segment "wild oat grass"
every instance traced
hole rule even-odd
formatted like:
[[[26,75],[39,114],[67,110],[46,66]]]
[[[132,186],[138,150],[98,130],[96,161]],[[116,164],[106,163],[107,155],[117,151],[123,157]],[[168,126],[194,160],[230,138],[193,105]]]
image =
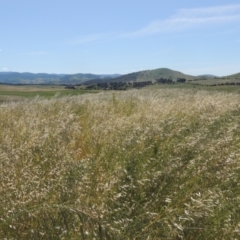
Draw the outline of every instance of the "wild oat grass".
[[[118,93],[102,93],[91,95],[56,98],[49,100],[39,98],[18,102],[2,103],[0,107],[0,239],[216,239],[240,239],[240,106],[240,96],[236,94],[187,90],[164,89],[162,90],[137,90]]]

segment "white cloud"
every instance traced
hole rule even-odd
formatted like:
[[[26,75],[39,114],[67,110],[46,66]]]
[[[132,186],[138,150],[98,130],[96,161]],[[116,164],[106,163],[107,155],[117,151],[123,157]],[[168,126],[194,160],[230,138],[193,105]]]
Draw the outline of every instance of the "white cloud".
[[[196,27],[202,25],[209,25],[207,26],[218,24],[226,24],[232,22],[240,22],[240,4],[235,5],[230,5],[213,7],[203,8],[183,9],[179,9],[175,15],[164,20],[158,20],[151,23],[144,28],[134,32],[127,35],[131,36],[135,36],[148,35],[168,31],[178,31]]]
[[[8,71],[8,68],[5,67],[1,70],[5,71]]]
[[[67,43],[67,45],[77,45],[91,42],[108,41],[116,39],[121,39],[134,37],[138,37],[161,33],[162,32],[182,31],[188,29],[195,28],[201,26],[214,26],[217,24],[227,24],[233,22],[240,22],[240,4],[236,4],[234,5],[227,5],[212,7],[201,8],[183,9],[179,9],[176,14],[165,19],[159,20],[154,21],[149,24],[141,29],[131,32],[120,33],[120,32],[103,33],[81,36],[72,40]]]

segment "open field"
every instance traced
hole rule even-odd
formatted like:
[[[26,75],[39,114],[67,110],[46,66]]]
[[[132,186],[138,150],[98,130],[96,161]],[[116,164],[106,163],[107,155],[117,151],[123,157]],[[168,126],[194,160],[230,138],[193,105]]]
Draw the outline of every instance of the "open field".
[[[6,85],[0,84],[0,102],[6,102],[23,100],[26,98],[33,98],[37,96],[45,98],[51,98],[58,94],[59,97],[64,96],[70,96],[81,95],[87,93],[97,93],[103,90],[87,90],[82,87],[76,87],[76,90],[67,89],[63,86],[53,85]],[[181,83],[177,84],[165,84],[151,85],[145,88],[150,89],[190,89],[199,90],[214,91],[233,92],[240,93],[240,86],[233,86],[229,85],[219,86],[205,86],[202,84],[207,83],[206,85],[211,84],[217,80],[202,80],[200,81],[195,81],[191,83],[197,83],[202,82],[198,85]]]
[[[223,92],[236,93],[240,93],[240,86],[225,85],[221,86],[210,86],[200,85],[202,84],[197,85],[189,83],[181,83],[177,84],[164,84],[152,85],[145,87],[148,89],[182,89],[191,90],[191,89],[195,91],[201,90],[213,92]]]
[[[105,92],[75,96],[44,98],[27,98],[22,101],[0,103],[0,239],[195,239],[240,239],[240,216],[239,212],[240,192],[240,94],[232,93],[191,89],[165,89],[147,89],[118,92]]]
[[[240,82],[240,78],[220,78],[216,79],[212,78],[211,79],[201,80],[195,80],[190,83],[197,84],[205,85],[222,84],[234,83],[239,84]]]
[[[86,93],[90,93],[88,92],[95,93],[99,91],[90,91],[78,89],[76,90],[71,90],[65,89],[65,87],[64,86],[50,85],[5,85],[1,84],[0,87],[0,101],[6,99],[10,100],[10,96],[12,96],[13,100],[18,99],[21,97],[24,98],[30,98],[38,96],[48,98],[55,96],[56,94],[60,96],[73,95],[80,95]]]

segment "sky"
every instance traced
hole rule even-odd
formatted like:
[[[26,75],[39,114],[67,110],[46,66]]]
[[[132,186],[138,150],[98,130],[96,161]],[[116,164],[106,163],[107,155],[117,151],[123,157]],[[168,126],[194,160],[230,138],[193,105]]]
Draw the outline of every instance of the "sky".
[[[162,68],[168,68],[192,75],[209,74],[220,76],[228,75],[240,72],[240,0],[203,0],[199,1],[185,0],[170,0],[166,1],[158,0],[0,0],[0,71],[8,71],[42,73],[61,73],[66,74],[83,73],[106,74],[125,74],[138,71]]]

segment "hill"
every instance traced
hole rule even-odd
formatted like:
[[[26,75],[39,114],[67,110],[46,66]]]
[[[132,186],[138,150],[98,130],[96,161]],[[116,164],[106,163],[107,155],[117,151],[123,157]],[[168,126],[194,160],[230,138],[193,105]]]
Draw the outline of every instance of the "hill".
[[[158,68],[160,69],[151,70],[147,70],[143,71],[135,72],[117,77],[113,79],[108,79],[108,82],[133,82],[154,81],[160,78],[168,79],[172,79],[173,81],[177,81],[178,78],[185,78],[186,80],[195,79],[196,77],[182,73],[178,71],[173,70],[166,68]],[[98,79],[94,79],[84,82],[87,84],[89,84],[101,82],[104,80]]]
[[[240,78],[240,72],[238,73],[226,76],[224,77],[227,78]]]
[[[26,72],[22,73],[16,72],[0,72],[0,83],[15,84],[72,84],[81,83],[87,80],[99,78],[104,79],[112,78],[116,76],[120,76],[117,74],[98,74],[100,75],[94,74],[81,74],[83,73],[75,74],[58,74],[36,73],[32,73]]]
[[[217,76],[209,74],[202,74],[204,75],[200,75],[196,76],[199,78],[203,78],[210,79],[218,77]]]

